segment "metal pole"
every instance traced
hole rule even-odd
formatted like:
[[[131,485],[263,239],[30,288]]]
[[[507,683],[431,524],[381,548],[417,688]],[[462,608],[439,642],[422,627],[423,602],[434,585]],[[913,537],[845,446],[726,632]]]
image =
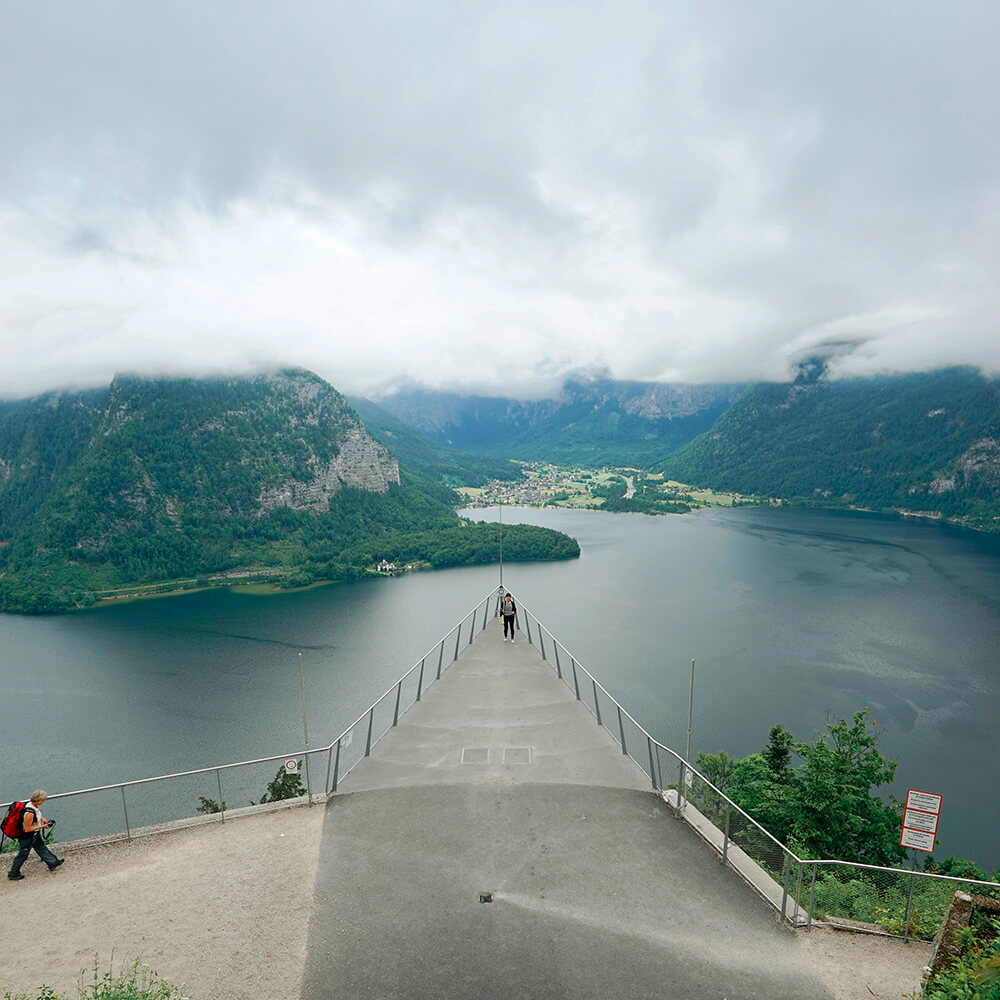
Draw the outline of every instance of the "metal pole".
[[[596,680],[592,678],[593,691],[595,706],[595,714],[598,726],[602,725],[597,689],[596,684]]]
[[[121,790],[123,809],[126,827],[127,839],[131,840],[129,823],[127,814],[127,810],[125,794],[125,785],[120,786]]]
[[[809,903],[809,908],[807,916],[807,922],[806,926],[807,930],[811,930],[811,924],[814,905],[814,900],[815,886],[817,874],[817,866],[814,861],[811,881]]]
[[[906,910],[904,936],[904,943],[908,943],[910,924],[910,918],[912,899],[915,880],[915,871],[911,875]]]
[[[547,659],[544,645],[543,632],[542,628],[539,624],[538,629],[539,646],[541,654],[543,661],[547,661]]]
[[[366,757],[370,756],[373,724],[374,705],[369,714],[369,720],[367,737],[365,755]]]
[[[730,829],[731,805],[727,800],[727,806],[724,836],[724,841],[721,862],[724,866],[727,862]]]
[[[658,790],[656,766],[654,762],[651,737],[647,736],[647,748],[649,756],[650,766],[650,774],[653,792]]]
[[[437,673],[436,677],[439,681],[441,676],[443,654],[444,642],[442,638],[439,651],[439,658],[437,668]]]
[[[789,883],[790,873],[790,856],[786,851],[784,855],[784,860],[785,864],[784,871],[782,899],[779,917],[779,923],[784,922],[785,918]]]
[[[461,638],[461,623],[456,628],[456,640],[454,653],[453,658],[453,662],[457,659]]]
[[[331,788],[332,793],[336,793],[337,789],[339,772],[339,766],[341,747],[341,742],[338,738],[336,752],[333,774],[333,780]]]
[[[689,706],[685,760],[688,764],[690,763],[691,749],[692,720],[693,706],[694,679],[695,675],[695,660],[691,659],[691,671],[689,701]]]
[[[223,800],[221,785],[221,778],[219,768],[216,769],[218,795],[219,793],[219,802],[222,822],[225,823],[225,804]]]
[[[416,697],[418,703],[421,699],[424,671],[424,659],[422,659],[420,669],[418,681],[418,687]]]
[[[503,590],[503,555],[502,540],[503,536],[502,527],[502,500],[499,505],[499,581],[500,589]]]
[[[579,685],[576,667],[575,658],[571,656],[571,661],[575,692],[576,700],[581,700]]]
[[[300,682],[305,748],[305,761],[307,781],[308,805],[312,806],[311,778],[310,771],[309,748],[308,734],[306,720],[306,706],[304,688],[304,677],[301,651],[298,655]]]
[[[526,610],[525,613],[525,623],[527,634],[529,644],[533,644],[532,636],[530,626],[530,618]],[[515,616],[515,624],[517,624],[517,616]],[[537,626],[537,619],[536,624]]]
[[[324,794],[329,794],[330,788],[330,780],[333,752],[333,747],[332,743],[328,749],[328,762],[324,786]],[[339,740],[338,742],[338,750],[339,748]]]
[[[557,671],[557,675],[558,679],[562,680],[562,674],[559,654],[558,649],[558,642],[555,640],[553,640],[553,645],[555,654]]]
[[[397,690],[393,721],[393,727],[396,727],[398,723],[402,681],[400,681],[397,686]]]
[[[621,706],[617,705],[617,710],[620,734],[621,746],[623,755],[627,755],[627,751],[621,711]]]

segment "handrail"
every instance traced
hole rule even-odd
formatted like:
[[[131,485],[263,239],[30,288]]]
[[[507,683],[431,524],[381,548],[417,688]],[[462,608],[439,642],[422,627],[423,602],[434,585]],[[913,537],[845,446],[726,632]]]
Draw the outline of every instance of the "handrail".
[[[497,591],[493,587],[486,596],[476,603],[472,610],[463,615],[429,650],[406,671],[350,725],[327,745],[284,752],[253,759],[214,765],[142,778],[134,779],[46,795],[49,800],[65,799],[102,792],[120,790],[124,794],[125,789],[176,779],[221,772],[281,760],[300,755],[330,753],[341,745],[355,727],[365,720],[392,692],[400,687],[439,648],[443,649],[443,645],[457,630],[459,634],[471,616],[475,626],[475,617],[484,606],[488,609],[489,602],[496,598]],[[126,812],[126,827],[127,839],[131,839],[132,832],[128,825]],[[224,821],[225,809],[219,809]],[[6,809],[10,803],[4,803],[2,808]],[[312,796],[311,789],[308,796],[311,802]]]
[[[794,920],[798,913],[803,868],[812,868],[812,885],[809,890],[806,926],[811,926],[816,875],[819,866],[832,866],[864,870],[886,876],[928,879],[998,890],[1000,883],[927,872],[832,859],[803,859],[760,824],[680,754],[653,737],[617,700],[564,645],[559,642],[548,628],[522,604],[529,643],[533,643],[530,623],[533,618],[539,640],[539,650],[543,660],[548,660],[542,638],[543,631],[548,633],[555,653],[557,675],[576,695],[632,760],[651,780],[655,791],[664,795],[661,766],[654,767],[652,748],[656,747],[656,766],[661,751],[672,757],[681,768],[674,814],[686,820],[687,795],[682,790],[689,772],[715,794],[726,808],[726,828],[724,832],[715,828],[722,838],[720,862],[726,863],[730,836],[730,817],[733,810],[748,823],[785,857],[780,907],[774,899],[765,898],[779,909],[779,920],[786,920],[786,905],[790,890],[791,868],[798,865],[798,885],[794,892],[795,912],[790,919]],[[649,757],[649,771],[641,758],[631,753],[625,746],[622,718],[627,719],[645,739]],[[614,730],[603,723],[596,697],[599,689],[617,711],[620,735],[616,737]],[[593,709],[580,693],[578,669],[590,680],[594,691],[595,703]],[[573,667],[573,684],[563,674],[559,659],[559,648],[571,659]],[[908,939],[910,930],[910,908],[913,896],[912,881],[903,925],[906,929],[904,940]]]
[[[680,767],[675,804],[671,805],[674,815],[695,827],[695,821],[687,818],[686,810],[691,795],[683,789],[696,777],[700,783],[698,795],[704,795],[706,789],[718,797],[718,807],[725,807],[726,821],[724,832],[704,817],[721,840],[721,848],[712,842],[723,864],[727,863],[729,843],[737,840],[729,834],[732,813],[740,817],[762,838],[762,842],[783,857],[783,886],[773,883],[780,891],[780,903],[755,885],[763,897],[779,910],[779,920],[785,921],[789,894],[794,901],[793,922],[798,916],[804,868],[813,869],[805,926],[811,926],[817,872],[820,867],[837,866],[877,873],[883,877],[906,877],[911,880],[904,925],[908,938],[914,879],[918,878],[998,890],[998,883],[960,877],[832,859],[802,859],[731,799],[679,753],[653,737],[564,645],[559,642],[548,628],[522,604],[518,617],[523,617],[529,644],[535,645],[531,627],[534,619],[541,658],[548,663],[543,633],[548,633],[554,655],[556,675],[570,688],[644,774],[650,778],[654,792],[666,797],[662,771],[661,753],[668,755]],[[403,684],[419,669],[420,677],[414,699],[402,707],[402,713],[419,701],[424,690],[424,669],[427,661],[438,651],[438,665],[426,687],[441,677],[445,644],[456,635],[454,652],[449,652],[449,665],[458,658],[464,626],[471,620],[468,643],[472,643],[480,610],[483,614],[480,631],[486,628],[491,600],[499,602],[499,591],[492,589],[488,593],[339,735],[327,745],[275,754],[262,757],[53,794],[49,799],[61,799],[116,790],[121,792],[126,838],[133,839],[126,801],[126,789],[171,780],[215,773],[218,787],[220,820],[225,823],[226,808],[222,796],[221,772],[287,759],[291,756],[328,754],[324,795],[337,791],[338,784],[387,732],[398,723]],[[363,757],[358,757],[341,773],[341,751],[351,744],[351,733],[367,721],[368,730]],[[625,737],[625,720],[643,737],[649,761],[648,771],[641,757],[628,748]],[[396,691],[392,723],[375,736],[374,731],[375,712]],[[602,720],[599,692],[616,711],[618,734]],[[580,671],[590,681],[594,699],[593,708],[580,692]],[[571,660],[573,682],[562,672],[560,650]],[[792,884],[792,870],[797,865],[797,884]],[[308,786],[308,802],[312,804],[313,790]],[[765,860],[757,863],[767,871],[768,864]]]

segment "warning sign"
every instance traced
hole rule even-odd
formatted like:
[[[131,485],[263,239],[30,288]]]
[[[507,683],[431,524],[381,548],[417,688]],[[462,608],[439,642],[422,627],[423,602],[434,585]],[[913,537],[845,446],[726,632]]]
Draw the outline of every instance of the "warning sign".
[[[901,846],[933,853],[942,800],[942,796],[909,788],[907,796],[900,842]]]
[[[298,761],[293,758],[290,759],[286,760],[284,766],[286,773],[291,774],[298,772]]]

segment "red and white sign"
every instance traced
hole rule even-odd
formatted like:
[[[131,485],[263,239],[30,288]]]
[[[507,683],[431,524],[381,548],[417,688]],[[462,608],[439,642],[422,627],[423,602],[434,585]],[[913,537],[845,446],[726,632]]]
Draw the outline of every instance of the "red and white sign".
[[[900,842],[901,846],[933,853],[942,800],[942,796],[909,788],[907,796]]]
[[[289,774],[296,773],[298,769],[298,761],[293,758],[286,760],[284,767],[285,771]]]

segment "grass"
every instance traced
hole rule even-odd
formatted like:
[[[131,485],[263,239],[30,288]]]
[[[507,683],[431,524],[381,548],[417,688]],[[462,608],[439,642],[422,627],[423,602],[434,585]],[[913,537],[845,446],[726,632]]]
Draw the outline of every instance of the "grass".
[[[175,986],[161,977],[147,965],[137,959],[129,965],[122,965],[116,973],[112,961],[110,970],[102,973],[95,962],[91,978],[85,984],[82,980],[77,984],[76,995],[72,1000],[191,1000],[183,989]],[[2,1000],[71,1000],[67,995],[58,993],[50,987],[44,985],[30,993],[5,991]]]

